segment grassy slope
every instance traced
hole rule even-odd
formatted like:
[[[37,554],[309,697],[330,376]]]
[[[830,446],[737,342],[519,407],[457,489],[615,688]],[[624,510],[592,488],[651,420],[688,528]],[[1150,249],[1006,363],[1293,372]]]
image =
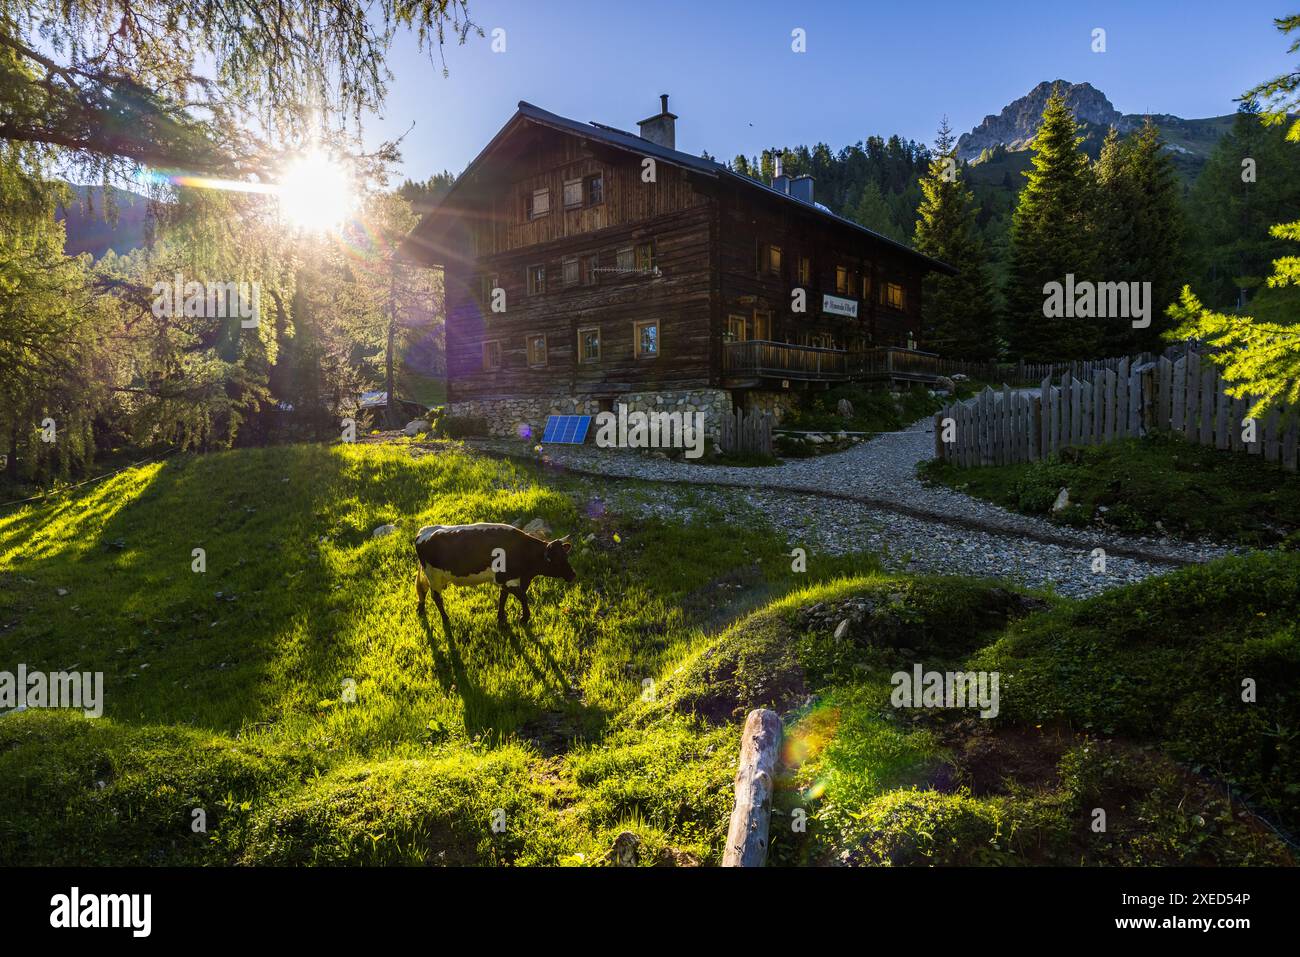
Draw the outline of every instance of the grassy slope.
[[[1254,546],[1272,544],[1300,530],[1300,476],[1266,464],[1252,456],[1192,445],[1177,437],[1159,436],[1070,451],[1070,459],[977,468],[961,468],[929,462],[921,470],[926,478],[1028,514],[1049,514],[1060,488],[1068,487],[1071,506],[1056,517],[1065,522],[1078,525],[1101,522],[1128,532],[1153,533],[1157,520],[1169,533],[1191,538],[1205,536]]]
[[[778,798],[771,853],[781,863],[1118,864],[1295,863],[1283,841],[1221,786],[1223,780],[1293,834],[1299,826],[1300,759],[1294,730],[1300,718],[1300,629],[1300,557],[1263,554],[1178,573],[1085,601],[1045,607],[991,584],[963,580],[875,576],[825,583],[790,596],[757,613],[689,660],[668,686],[661,705],[638,705],[645,713],[688,711],[712,720],[765,704],[788,710],[785,760],[791,769]],[[991,723],[953,711],[904,711],[889,707],[890,675],[919,662],[928,670],[982,669],[1001,673],[1002,713]],[[1251,675],[1260,683],[1257,703],[1240,701],[1240,680]],[[1096,807],[1109,815],[1104,834],[1091,830]],[[851,622],[841,639],[833,637],[837,619]],[[808,618],[808,607],[830,607],[830,615]],[[790,826],[800,811],[808,816],[804,832]]]
[[[754,530],[709,523],[635,525],[589,510],[580,484],[454,454],[409,459],[402,448],[301,446],[179,460],[126,473],[59,505],[0,516],[0,666],[106,671],[106,717],[35,711],[0,718],[0,862],[389,863],[600,863],[620,830],[638,834],[644,863],[716,862],[726,825],[740,718],[751,706],[773,705],[787,715],[789,775],[780,792],[771,848],[775,862],[1285,862],[1288,853],[1266,830],[1206,782],[1143,743],[1228,777],[1270,812],[1294,802],[1297,662],[1295,596],[1298,559],[1281,554],[1182,573],[1086,602],[1045,607],[991,583],[878,575],[863,560],[817,561],[795,583],[782,542]],[[420,523],[534,516],[595,541],[576,550],[577,585],[542,584],[532,632],[497,633],[487,588],[449,591],[454,638],[424,628],[414,615],[409,536]],[[888,674],[919,660],[928,668],[971,661],[1003,671],[1004,715],[996,722],[890,709]],[[1257,712],[1234,706],[1229,688],[1240,671],[1263,676]],[[735,592],[772,601],[709,638],[696,623],[733,618]],[[1088,813],[1101,805],[1112,815],[1108,837],[1090,834]],[[207,548],[207,574],[190,572],[191,548]],[[371,527],[396,520],[400,534],[371,540]],[[193,808],[207,810],[208,834],[191,831]],[[356,703],[340,700],[344,678],[357,681]],[[852,619],[845,638],[832,637],[840,616]],[[506,832],[491,829],[494,811],[505,811]]]

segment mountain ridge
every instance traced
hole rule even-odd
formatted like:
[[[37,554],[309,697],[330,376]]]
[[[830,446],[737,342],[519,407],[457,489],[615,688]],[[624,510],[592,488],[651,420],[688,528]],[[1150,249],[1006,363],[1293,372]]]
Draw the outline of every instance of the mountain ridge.
[[[1159,126],[1168,150],[1182,159],[1189,172],[1197,171],[1231,123],[1232,115],[1187,120],[1172,114],[1122,114],[1101,91],[1087,82],[1076,83],[1059,79],[1039,82],[1025,95],[1004,106],[998,114],[989,114],[970,131],[961,135],[957,142],[958,159],[976,163],[990,150],[1002,147],[1011,152],[1028,150],[1041,124],[1042,112],[1054,88],[1059,86],[1064,92],[1066,103],[1080,123],[1085,137],[1092,139],[1098,131],[1103,138],[1106,130],[1113,125],[1121,135],[1130,133],[1139,128],[1148,117]]]

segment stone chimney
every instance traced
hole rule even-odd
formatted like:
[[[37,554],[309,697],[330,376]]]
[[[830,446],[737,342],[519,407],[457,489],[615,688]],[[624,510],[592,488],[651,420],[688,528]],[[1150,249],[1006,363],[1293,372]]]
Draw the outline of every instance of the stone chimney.
[[[660,113],[643,120],[639,121],[640,136],[649,141],[669,149],[675,149],[675,122],[677,116],[669,112],[668,107],[669,94],[661,94],[661,109]]]

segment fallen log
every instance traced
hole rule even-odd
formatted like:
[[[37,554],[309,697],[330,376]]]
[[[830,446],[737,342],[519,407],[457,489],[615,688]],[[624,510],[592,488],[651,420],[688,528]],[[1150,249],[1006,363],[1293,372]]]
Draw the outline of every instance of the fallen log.
[[[775,769],[779,753],[782,731],[781,721],[775,712],[767,709],[754,709],[747,717],[743,730],[738,770],[735,780],[735,806],[732,814],[722,863],[724,867],[763,867],[767,853]]]

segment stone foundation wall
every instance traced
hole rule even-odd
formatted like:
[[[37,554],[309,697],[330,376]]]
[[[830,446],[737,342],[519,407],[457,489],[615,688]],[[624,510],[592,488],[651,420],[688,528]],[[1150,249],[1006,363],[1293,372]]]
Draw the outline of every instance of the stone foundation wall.
[[[548,396],[525,396],[496,399],[473,399],[449,403],[448,413],[455,416],[478,417],[485,418],[491,435],[507,437],[532,437],[540,439],[548,416],[573,414],[596,415],[600,410],[599,400],[589,396],[552,395]],[[698,410],[704,413],[706,435],[715,442],[719,439],[721,418],[732,413],[731,395],[723,389],[622,393],[613,398],[613,412],[621,402],[630,411],[690,412]]]
[[[755,410],[773,413],[775,422],[778,426],[788,414],[798,406],[798,394],[792,391],[770,391],[752,390],[745,394],[744,408],[749,411]]]

